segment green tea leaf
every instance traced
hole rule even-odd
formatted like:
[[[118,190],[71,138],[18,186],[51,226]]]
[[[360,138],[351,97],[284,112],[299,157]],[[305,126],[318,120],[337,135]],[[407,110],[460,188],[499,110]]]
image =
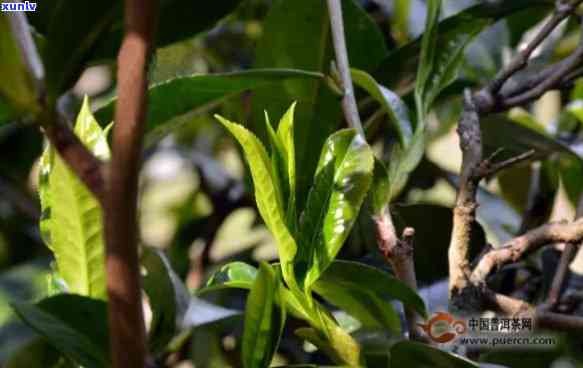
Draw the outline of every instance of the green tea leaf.
[[[327,302],[340,308],[361,322],[364,327],[380,328],[391,331],[395,336],[399,336],[401,332],[401,322],[398,314],[392,305],[387,301],[382,299],[362,286],[349,285],[330,282],[321,278],[316,283],[313,289],[316,293],[322,296]]]
[[[42,215],[40,226],[44,241],[54,254],[58,272],[67,285],[69,292],[105,300],[106,294],[102,211],[97,200],[60,157],[48,146],[41,159],[39,193],[41,201]],[[105,132],[101,128],[91,113],[86,99],[77,118],[75,132],[82,142],[98,157],[104,159],[110,155]]]
[[[269,366],[279,343],[279,341],[285,322],[285,308],[275,308],[275,301],[278,297],[280,285],[277,274],[268,264],[262,263],[260,266],[259,272],[250,292],[246,302],[244,330],[242,344],[242,359],[243,367],[248,368],[265,368]]]
[[[364,264],[355,262],[335,260],[330,266],[322,275],[318,281],[314,284],[314,291],[324,296],[328,292],[327,288],[339,289],[338,294],[349,294],[353,291],[365,291],[373,295],[378,299],[383,301],[392,300],[398,300],[408,307],[412,307],[422,316],[426,316],[427,314],[424,302],[418,294],[394,276],[380,270]],[[361,303],[365,304],[367,300],[360,300]],[[362,289],[365,284],[366,288]]]
[[[392,123],[399,134],[401,146],[405,147],[409,145],[412,137],[412,124],[409,117],[408,108],[398,95],[376,82],[368,73],[353,68],[351,71],[353,82],[368,92],[376,101],[380,103],[383,108],[388,115]]]
[[[171,119],[189,112],[206,112],[212,107],[226,99],[247,90],[254,90],[261,87],[277,85],[280,90],[284,81],[295,80],[318,80],[323,79],[323,74],[289,69],[257,69],[231,73],[207,75],[196,75],[180,77],[150,86],[148,92],[148,105],[146,133],[146,143],[150,143],[160,138],[179,126],[180,122]],[[116,99],[112,99],[96,111],[95,115],[100,122],[112,122]]]
[[[361,353],[359,345],[355,342],[353,338],[335,323],[331,323],[327,326],[326,335],[314,328],[310,328],[306,327],[297,329],[295,332],[296,335],[310,342],[321,350],[336,363],[344,367],[359,367],[363,366],[361,359]]]
[[[218,290],[226,288],[239,288],[250,289],[257,275],[257,268],[242,262],[233,262],[223,266],[209,278],[204,288],[198,291],[200,293],[204,293],[208,291]]]
[[[304,287],[308,287],[316,281],[334,259],[347,237],[358,215],[360,208],[372,181],[372,173],[374,160],[372,150],[360,135],[353,129],[346,129],[338,132],[329,137],[322,152],[316,173],[313,186],[308,196],[306,207],[300,219],[300,230],[301,242],[295,262],[296,274],[303,282]]]
[[[107,307],[105,302],[72,294],[62,294],[41,300],[38,304],[21,303],[12,305],[15,311],[23,321],[48,340],[50,344],[70,359],[87,368],[101,368],[109,366],[109,343],[107,325]]]
[[[297,226],[296,212],[297,214],[296,201],[296,154],[294,138],[294,114],[296,103],[293,103],[281,119],[277,129],[277,134],[284,148],[284,155],[287,171],[287,183],[289,195],[287,201],[286,214],[288,226],[290,226],[292,232],[294,234]]]
[[[229,288],[251,289],[257,275],[257,269],[254,267],[241,262],[232,262],[222,267],[210,277],[205,287],[198,291],[199,294],[205,293],[211,291]],[[282,287],[281,292],[281,297],[285,304],[286,310],[291,314],[297,318],[309,321],[310,319],[305,307],[307,303],[304,299],[299,299],[299,295],[291,292],[287,289]],[[273,267],[280,267],[274,263]]]
[[[319,154],[327,137],[337,129],[342,117],[340,102],[337,93],[331,91],[328,87],[325,79],[296,79],[256,90],[253,99],[254,118],[249,122],[250,129],[262,139],[267,139],[267,133],[261,121],[264,110],[268,105],[270,116],[278,116],[284,113],[292,102],[298,102],[294,120],[297,163],[301,161],[301,170],[298,170],[296,179],[297,191],[296,201],[299,212],[303,207],[317,166]],[[301,0],[278,0],[273,3],[263,23],[263,32],[256,49],[256,67],[297,68],[320,72],[326,75],[331,75],[330,61],[334,59],[330,31],[328,12],[325,1]],[[351,66],[366,71],[372,70],[388,54],[381,30],[362,8],[353,0],[342,0],[347,50]]]
[[[479,368],[478,364],[460,356],[440,350],[427,344],[410,341],[402,341],[394,344],[390,352],[391,360],[391,367],[396,366],[406,366],[420,368]]]
[[[271,166],[269,158],[263,145],[255,135],[243,127],[235,123],[229,121],[219,116],[215,116],[235,137],[239,142],[242,147],[249,165],[255,188],[255,196],[259,211],[268,228],[269,228],[276,240],[284,278],[289,287],[293,290],[297,284],[293,272],[293,261],[297,251],[296,243],[286,226],[285,215],[282,205],[278,197],[271,171]]]

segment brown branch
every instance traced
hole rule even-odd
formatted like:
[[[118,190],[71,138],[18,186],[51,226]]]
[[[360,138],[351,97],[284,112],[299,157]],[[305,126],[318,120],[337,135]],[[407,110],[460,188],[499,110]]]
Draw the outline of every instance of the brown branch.
[[[471,276],[472,283],[480,284],[485,282],[486,278],[494,269],[510,262],[515,262],[525,255],[549,243],[575,243],[580,242],[583,238],[583,219],[578,220],[570,223],[550,223],[539,227],[511,240],[502,247],[492,250],[482,258],[474,270]]]
[[[537,329],[546,329],[560,331],[570,331],[579,332],[583,331],[583,317],[561,314],[548,311],[540,308],[536,308],[530,304],[524,301],[504,295],[496,293],[490,290],[484,290],[485,306],[503,314],[513,317],[530,317],[534,319],[534,324]]]
[[[569,266],[580,247],[580,244],[566,243],[564,247],[563,251],[549,291],[546,303],[546,307],[552,310],[557,306],[563,290],[563,284],[569,272]],[[583,217],[583,196],[579,200],[576,210],[576,214],[575,216],[577,219]]]
[[[491,83],[488,84],[486,88],[491,95],[496,95],[510,78],[519,71],[526,67],[532,54],[560,23],[575,11],[577,7],[583,0],[567,1],[557,0],[555,11],[548,21],[543,26],[531,42],[522,50],[516,56],[507,67],[502,70]]]
[[[342,101],[342,105],[345,117],[350,127],[355,128],[364,138],[364,132],[360,118],[355,98],[354,90],[351,76],[345,37],[341,1],[339,0],[327,0],[332,33],[332,37],[338,69],[340,74],[344,95]]]
[[[109,323],[112,364],[114,368],[143,368],[146,360],[146,341],[142,305],[140,276],[138,258],[137,200],[138,186],[138,175],[141,158],[143,134],[146,115],[147,93],[147,70],[152,49],[155,30],[157,22],[158,4],[157,0],[126,0],[124,11],[125,34],[118,56],[118,98],[116,106],[112,155],[105,215],[105,230],[107,247],[106,258],[109,304]]]
[[[475,175],[482,162],[482,148],[479,118],[470,92],[466,89],[464,99],[464,110],[457,131],[459,136],[462,153],[462,163],[459,188],[454,211],[452,233],[448,252],[449,270],[449,290],[451,306],[455,309],[461,309],[456,306],[458,301],[466,298],[461,296],[469,285],[470,266],[469,261],[469,249],[472,225],[475,220],[475,212],[477,207],[476,196],[480,178]]]
[[[570,243],[566,243],[568,244],[564,244],[564,248],[558,265],[549,290],[546,303],[549,308],[552,309],[556,306],[559,301],[560,296],[562,292],[564,281],[569,271],[569,266],[578,249],[577,245]]]
[[[402,238],[398,240],[389,210],[387,207],[381,215],[374,218],[377,241],[379,249],[391,266],[395,276],[413,290],[417,291],[417,283],[414,264],[414,253],[413,242],[415,232],[413,228],[408,227],[403,230]],[[420,317],[413,307],[406,306],[405,313],[408,328],[411,339],[420,340],[421,336],[417,331],[417,323]]]
[[[69,126],[55,118],[46,123],[42,123],[44,132],[48,139],[59,155],[68,166],[81,180],[95,196],[102,206],[105,204],[105,175],[103,163],[87,149],[69,127]]]

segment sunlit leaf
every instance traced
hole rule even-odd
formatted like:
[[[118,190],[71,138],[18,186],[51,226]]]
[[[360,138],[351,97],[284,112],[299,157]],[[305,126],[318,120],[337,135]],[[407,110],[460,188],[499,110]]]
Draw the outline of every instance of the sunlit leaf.
[[[248,368],[261,368],[268,367],[277,348],[283,329],[285,322],[285,309],[276,307],[275,301],[278,297],[280,285],[276,272],[273,268],[266,264],[262,263],[247,299],[245,313],[245,321],[242,345],[242,359],[243,367]]]
[[[23,321],[48,340],[50,344],[66,356],[81,365],[88,368],[100,368],[109,366],[109,343],[107,325],[107,307],[105,302],[72,294],[63,294],[44,299],[36,304],[29,304],[25,303],[12,305],[15,311]]]
[[[223,266],[210,277],[205,286],[199,293],[226,288],[239,288],[250,289],[257,275],[257,268],[242,262],[233,262]]]
[[[106,296],[103,230],[102,211],[99,202],[49,145],[41,158],[39,189],[42,210],[41,233],[46,244],[54,253],[58,272],[66,284],[70,292],[102,299]],[[98,157],[104,159],[110,155],[106,135],[89,110],[88,100],[86,99],[78,116],[75,126],[75,133],[86,146]]]
[[[296,273],[300,279],[305,279],[304,286],[309,287],[325,270],[334,259],[347,237],[358,215],[362,202],[366,195],[371,184],[374,158],[371,149],[361,136],[354,129],[347,129],[338,132],[329,137],[323,149],[315,176],[314,183],[307,200],[306,207],[301,217],[299,230],[301,239],[298,254],[295,260]]]
[[[276,240],[284,278],[287,284],[293,289],[296,284],[295,278],[293,272],[293,261],[297,251],[296,243],[285,223],[285,213],[282,207],[280,200],[277,195],[277,190],[271,172],[271,166],[269,158],[263,145],[255,135],[236,123],[231,122],[219,116],[215,116],[235,137],[239,142],[242,147],[249,165],[254,184],[256,200],[260,214]]]
[[[296,162],[301,163],[296,174],[298,212],[303,208],[317,166],[319,154],[327,137],[337,129],[342,117],[339,96],[328,88],[325,79],[298,79],[256,90],[253,99],[254,118],[249,122],[250,129],[262,139],[266,139],[267,135],[262,120],[264,109],[268,110],[270,116],[278,116],[284,113],[292,102],[298,101],[294,119],[296,149]],[[331,74],[331,60],[335,60],[331,38],[327,5],[325,1],[301,0],[278,0],[273,2],[263,23],[263,32],[256,49],[256,67],[297,68],[320,72],[327,75]],[[353,0],[341,0],[342,6],[348,55],[352,67],[367,71],[374,69],[388,52],[380,29],[365,11]]]

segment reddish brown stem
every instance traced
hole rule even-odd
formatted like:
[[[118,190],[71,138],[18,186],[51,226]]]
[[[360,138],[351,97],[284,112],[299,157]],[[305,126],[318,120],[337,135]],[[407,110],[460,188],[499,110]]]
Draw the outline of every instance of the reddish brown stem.
[[[146,357],[146,341],[142,305],[140,276],[138,258],[137,200],[138,186],[138,176],[141,158],[143,134],[146,115],[147,93],[147,72],[157,20],[158,6],[157,0],[125,0],[125,34],[118,57],[118,99],[116,107],[112,155],[105,215],[105,228],[107,247],[106,261],[109,304],[109,322],[112,363],[113,368],[144,368]]]
[[[69,127],[55,118],[51,122],[44,124],[44,132],[52,145],[63,160],[88,188],[95,196],[102,205],[105,203],[105,178],[102,162],[89,151]]]

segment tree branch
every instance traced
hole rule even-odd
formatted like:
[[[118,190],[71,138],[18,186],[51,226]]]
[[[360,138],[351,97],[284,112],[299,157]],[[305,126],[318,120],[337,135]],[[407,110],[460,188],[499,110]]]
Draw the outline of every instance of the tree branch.
[[[532,54],[560,23],[575,11],[577,7],[583,0],[571,0],[566,2],[561,0],[557,0],[555,11],[548,21],[543,26],[531,42],[521,51],[516,56],[505,69],[500,72],[492,82],[488,84],[486,88],[491,95],[496,95],[507,81],[515,74],[526,67]]]
[[[343,110],[349,126],[356,129],[364,138],[364,132],[360,118],[355,98],[354,90],[351,76],[345,37],[341,1],[339,0],[327,0],[329,12],[332,35],[337,64],[342,84],[344,95],[342,101]]]
[[[413,228],[408,227],[403,230],[402,239],[397,238],[396,233],[389,210],[387,207],[382,215],[374,218],[376,231],[377,241],[379,249],[391,266],[395,276],[413,290],[417,291],[417,283],[414,262],[414,254],[413,241],[415,232]],[[419,316],[413,308],[406,306],[405,313],[410,338],[418,340],[422,337],[417,332],[417,324]]]
[[[138,190],[138,176],[141,158],[143,133],[146,116],[147,92],[147,70],[152,49],[157,21],[158,7],[158,0],[126,0],[124,11],[125,34],[118,56],[118,98],[116,106],[112,155],[105,215],[105,229],[107,248],[106,254],[110,340],[113,368],[128,367],[142,368],[145,364],[146,350],[145,330],[142,307],[141,288],[138,255],[137,198]]]
[[[470,266],[469,261],[469,249],[472,225],[475,220],[475,211],[477,207],[476,196],[480,178],[475,175],[482,162],[482,151],[481,134],[478,114],[470,92],[466,89],[464,97],[464,110],[457,130],[459,137],[462,154],[462,163],[459,188],[454,211],[452,232],[448,254],[450,280],[449,285],[449,290],[451,306],[455,309],[461,309],[456,306],[459,300],[468,298],[462,296],[469,285]],[[474,305],[470,310],[477,309]],[[467,306],[467,299],[463,302]]]
[[[480,284],[485,283],[486,277],[490,274],[493,269],[501,266],[510,262],[515,262],[526,254],[535,250],[549,243],[577,243],[583,240],[583,219],[579,219],[570,223],[550,223],[539,227],[513,239],[500,248],[494,249],[486,254],[479,262],[472,274],[471,278],[472,282]]]
[[[490,290],[485,290],[484,294],[486,301],[486,307],[501,313],[512,317],[527,316],[534,319],[534,324],[537,329],[547,329],[559,331],[570,331],[579,332],[583,331],[583,317],[573,316],[551,312],[535,307],[524,301],[504,295],[496,293]]]

